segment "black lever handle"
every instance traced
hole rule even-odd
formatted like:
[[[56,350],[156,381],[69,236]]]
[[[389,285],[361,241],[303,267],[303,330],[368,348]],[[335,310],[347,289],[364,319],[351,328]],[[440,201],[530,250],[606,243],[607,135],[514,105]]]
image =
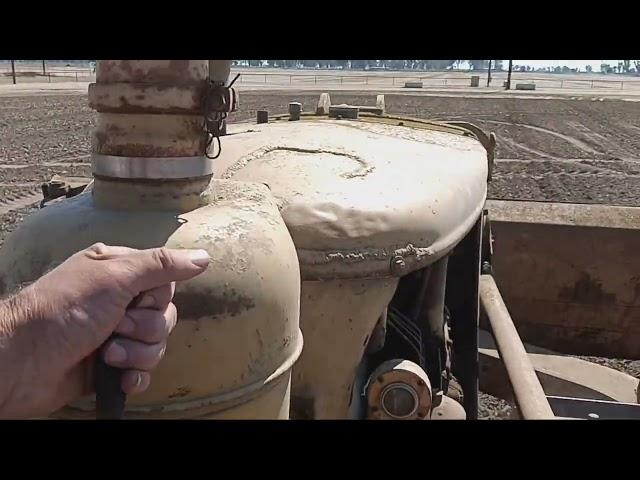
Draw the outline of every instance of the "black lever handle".
[[[107,365],[103,360],[100,355],[97,354],[95,364],[95,381],[96,403],[96,419],[101,420],[117,420],[123,418],[126,401],[126,395],[122,390],[121,386],[122,370],[118,368]]]
[[[101,420],[118,420],[123,418],[127,398],[121,387],[122,369],[110,366],[104,363],[100,355],[96,355],[95,368],[96,415],[96,419]],[[145,292],[142,292],[133,299],[127,308],[135,308],[143,297]],[[112,335],[105,343],[113,339],[116,335]]]

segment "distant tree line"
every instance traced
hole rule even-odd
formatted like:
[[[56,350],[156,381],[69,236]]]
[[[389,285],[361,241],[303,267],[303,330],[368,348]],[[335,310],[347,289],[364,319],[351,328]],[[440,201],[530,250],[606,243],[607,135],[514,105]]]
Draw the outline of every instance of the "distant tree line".
[[[419,71],[458,69],[462,68],[474,71],[488,70],[490,60],[234,60],[233,65],[240,66],[277,68],[340,69],[367,70],[421,70]],[[620,60],[616,66],[605,63],[600,64],[600,72],[606,74],[633,74],[640,75],[640,60]],[[544,67],[535,68],[529,65],[513,65],[513,71],[518,72],[573,73],[578,73],[579,69],[566,66]],[[47,64],[59,63],[73,65],[90,64],[96,60],[46,60]],[[491,60],[491,70],[501,71],[506,69],[503,60]],[[593,72],[593,66],[587,64],[584,70],[588,73]],[[16,60],[16,64],[26,62],[31,63],[40,61],[28,60]],[[10,60],[0,60],[1,64]]]
[[[490,60],[235,60],[233,65],[240,66],[276,68],[342,69],[365,70],[419,70],[423,71],[457,69],[463,68],[475,71],[488,70]],[[600,72],[607,74],[611,73],[620,74],[640,74],[640,60],[621,60],[618,65],[600,64]],[[518,72],[573,73],[579,73],[579,69],[566,66],[544,67],[535,68],[529,65],[513,65],[513,71]],[[504,60],[491,60],[491,70],[501,71],[505,70]],[[593,72],[593,66],[587,65],[584,70],[588,73]]]
[[[611,73],[618,74],[626,74],[631,73],[640,74],[640,60],[623,60],[619,61],[617,65],[601,64],[600,67],[601,72],[607,74]]]
[[[489,65],[489,60],[376,60],[236,60],[233,65],[256,67],[283,68],[337,69],[372,70],[443,70],[459,68],[462,63],[467,62],[469,70],[486,70]],[[492,69],[501,70],[503,67],[503,60],[492,60]]]

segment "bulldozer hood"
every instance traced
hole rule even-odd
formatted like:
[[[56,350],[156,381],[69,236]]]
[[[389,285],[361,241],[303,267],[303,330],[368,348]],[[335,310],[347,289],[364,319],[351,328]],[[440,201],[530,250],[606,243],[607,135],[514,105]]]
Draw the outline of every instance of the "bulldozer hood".
[[[450,251],[474,225],[486,201],[488,165],[486,149],[475,138],[423,128],[414,128],[396,124],[340,120],[305,120],[294,122],[284,121],[266,124],[230,124],[221,156],[216,160],[215,177],[264,183],[270,188],[296,246],[304,279],[343,278],[367,276],[397,276],[432,263]]]

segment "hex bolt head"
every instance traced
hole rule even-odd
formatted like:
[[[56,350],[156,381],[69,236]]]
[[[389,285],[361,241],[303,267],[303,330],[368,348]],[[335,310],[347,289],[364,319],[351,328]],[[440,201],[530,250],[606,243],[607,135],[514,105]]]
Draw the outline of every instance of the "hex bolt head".
[[[393,274],[398,275],[402,273],[405,269],[406,268],[406,264],[404,260],[401,256],[394,256],[391,261],[391,271]]]

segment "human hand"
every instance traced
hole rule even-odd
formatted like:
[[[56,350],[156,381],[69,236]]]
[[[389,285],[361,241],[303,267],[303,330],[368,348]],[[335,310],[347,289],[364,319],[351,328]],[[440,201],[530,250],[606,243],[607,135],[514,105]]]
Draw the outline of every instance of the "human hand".
[[[176,281],[184,281],[200,274],[207,268],[209,257],[204,250],[173,250],[164,248],[141,250],[97,244],[77,253],[16,295],[0,304],[0,396],[0,418],[23,418],[49,414],[78,398],[93,392],[93,367],[96,354],[100,354],[108,365],[123,369],[121,387],[126,394],[143,392],[150,384],[149,371],[156,367],[165,352],[167,338],[176,323],[176,309],[172,302]],[[97,352],[112,334],[116,335]]]

